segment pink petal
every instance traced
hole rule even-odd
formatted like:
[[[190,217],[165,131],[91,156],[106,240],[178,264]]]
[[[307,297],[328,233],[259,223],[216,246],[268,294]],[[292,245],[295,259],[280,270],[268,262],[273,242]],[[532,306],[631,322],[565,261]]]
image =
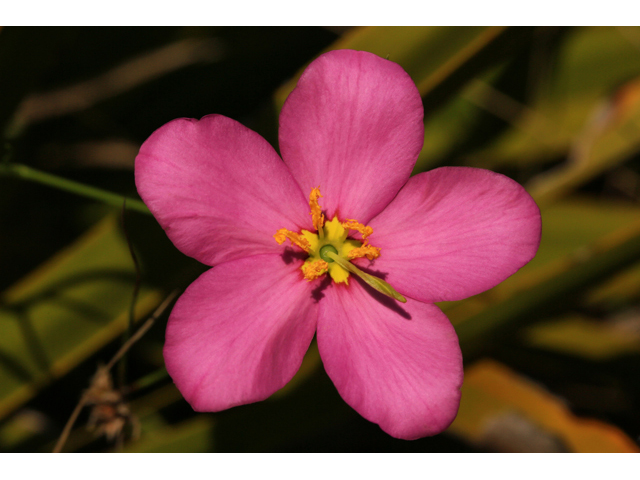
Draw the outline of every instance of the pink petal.
[[[196,411],[220,411],[234,406],[263,400],[285,385],[297,371],[314,335],[317,318],[317,305],[311,294],[317,283],[303,280],[299,261],[290,261],[287,265],[280,255],[261,255],[224,263],[202,274],[182,295],[172,311],[167,328],[164,355],[167,369],[181,393]]]
[[[374,232],[369,239],[372,244],[381,249],[381,255],[370,268],[375,271],[387,273],[385,280],[402,294],[424,302],[458,300],[477,294],[493,287],[514,273],[534,257],[539,246],[541,231],[540,211],[534,201],[521,185],[505,176],[487,170],[464,167],[444,167],[413,176],[389,206],[369,223]]]
[[[407,73],[397,64],[370,53],[348,50],[338,50],[323,54],[308,66],[284,105],[280,117],[279,142],[283,158],[305,193],[319,186],[322,194],[321,205],[331,219],[335,213],[342,218],[353,218],[365,223],[387,205],[409,177],[423,144],[424,130],[422,101],[417,88]]]
[[[366,419],[380,425],[383,430],[394,437],[408,440],[437,434],[446,429],[456,416],[460,399],[463,374],[462,357],[455,331],[446,317],[435,305],[422,303],[409,299],[406,304],[400,304],[364,287],[354,279],[349,286],[332,284],[324,293],[325,297],[320,304],[317,335],[319,351],[326,370],[343,399]]]
[[[210,115],[199,120],[182,118],[169,122],[152,134],[142,146],[135,162],[136,187],[141,196],[171,240],[182,252],[208,265],[256,254],[281,253],[283,248],[275,242],[273,235],[281,228],[296,230],[311,227],[307,198],[300,190],[290,173],[270,144],[259,135],[235,121],[219,115]]]

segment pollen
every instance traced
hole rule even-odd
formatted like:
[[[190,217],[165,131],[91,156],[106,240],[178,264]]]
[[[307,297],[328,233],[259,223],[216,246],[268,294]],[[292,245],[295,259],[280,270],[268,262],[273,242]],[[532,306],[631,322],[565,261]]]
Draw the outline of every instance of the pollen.
[[[319,187],[312,189],[309,199],[309,202],[313,224],[314,228],[319,231],[323,228],[324,224],[324,215],[318,202],[318,198],[322,196],[320,193]]]
[[[355,248],[349,251],[347,255],[349,260],[365,257],[370,260],[380,257],[380,249],[371,245],[367,244],[363,244],[361,247]]]
[[[306,252],[310,252],[310,244],[308,240],[301,234],[296,233],[290,231],[286,229],[279,229],[274,236],[275,239],[278,244],[283,244],[288,237],[292,244],[297,246]]]
[[[362,241],[366,241],[367,237],[373,233],[373,229],[370,227],[362,224],[352,219],[348,219],[342,223],[343,227],[352,230],[358,231],[362,236]]]
[[[321,259],[318,260],[306,261],[301,268],[305,279],[309,281],[313,280],[325,274],[329,269],[329,264],[325,261]]]

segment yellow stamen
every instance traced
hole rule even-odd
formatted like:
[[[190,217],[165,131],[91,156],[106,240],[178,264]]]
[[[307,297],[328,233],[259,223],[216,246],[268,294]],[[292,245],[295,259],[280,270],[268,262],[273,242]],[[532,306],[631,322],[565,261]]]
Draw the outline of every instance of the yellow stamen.
[[[311,281],[328,274],[334,283],[348,286],[350,274],[356,275],[377,291],[398,301],[404,302],[408,301],[384,280],[359,269],[351,260],[365,257],[372,261],[381,255],[380,249],[368,243],[368,238],[373,232],[373,228],[360,223],[353,219],[348,219],[344,222],[340,221],[337,216],[325,223],[325,216],[318,201],[321,196],[319,187],[313,189],[309,197],[309,204],[313,223],[316,233],[304,230],[298,233],[283,229],[278,230],[274,237],[279,244],[283,244],[287,239],[307,253],[308,257],[300,268],[306,280]],[[349,238],[349,230],[360,233],[361,239]]]
[[[353,249],[348,252],[348,256],[349,260],[357,258],[365,257],[370,260],[380,257],[380,249],[371,245],[367,244],[363,244],[361,247]]]
[[[341,224],[345,227],[349,229],[358,231],[362,236],[363,242],[369,236],[373,233],[373,229],[360,223],[353,219],[348,219]]]
[[[318,260],[305,262],[301,268],[303,272],[304,278],[310,281],[315,279],[323,275],[328,271],[329,265],[325,260]]]
[[[320,233],[321,230],[324,224],[324,216],[322,212],[321,208],[318,202],[318,198],[322,196],[320,193],[319,187],[312,189],[309,199],[309,202],[313,224],[315,229]]]
[[[290,231],[286,229],[279,229],[274,237],[278,244],[283,244],[288,237],[292,244],[296,245],[306,252],[308,253],[310,250],[310,245],[309,241],[300,234]]]

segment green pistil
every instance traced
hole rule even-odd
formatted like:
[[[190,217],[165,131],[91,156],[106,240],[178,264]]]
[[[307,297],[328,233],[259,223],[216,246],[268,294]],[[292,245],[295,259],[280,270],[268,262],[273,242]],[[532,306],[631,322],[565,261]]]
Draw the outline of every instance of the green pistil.
[[[406,298],[396,291],[393,287],[383,280],[377,277],[368,274],[364,272],[350,262],[342,258],[336,252],[327,249],[325,255],[333,260],[346,270],[358,276],[370,286],[379,292],[403,303],[407,302]],[[320,255],[324,260],[323,253],[323,250],[331,245],[326,245],[321,248]]]
[[[320,248],[319,255],[321,259],[329,263],[333,263],[335,261],[328,255],[330,252],[336,254],[339,252],[338,251],[334,246],[330,244],[326,244]]]

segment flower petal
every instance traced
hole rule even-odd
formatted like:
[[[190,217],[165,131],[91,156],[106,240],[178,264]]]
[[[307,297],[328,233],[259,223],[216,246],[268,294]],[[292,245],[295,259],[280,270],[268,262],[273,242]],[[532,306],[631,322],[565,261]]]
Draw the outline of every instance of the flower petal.
[[[184,253],[208,265],[256,254],[281,253],[282,249],[272,237],[280,227],[298,231],[311,226],[306,198],[273,148],[261,136],[233,120],[219,115],[210,115],[199,120],[182,118],[169,122],[152,134],[143,144],[135,162],[136,185],[139,193],[173,243]]]
[[[354,280],[349,286],[333,284],[327,289],[320,305],[317,337],[320,354],[327,372],[343,399],[366,419],[378,424],[386,432],[395,437],[409,440],[437,434],[446,429],[456,416],[460,399],[463,374],[462,357],[455,331],[446,317],[435,305],[418,302],[410,299],[402,305],[373,291]]]
[[[535,256],[540,242],[541,228],[540,212],[534,201],[521,185],[505,176],[487,170],[465,167],[444,167],[413,176],[389,206],[368,224],[374,229],[369,241],[382,251],[370,269],[387,274],[384,279],[402,294],[424,302],[459,300],[479,293],[493,287],[517,271]]]
[[[234,406],[263,400],[285,385],[297,371],[314,335],[317,318],[317,305],[312,296],[313,283],[303,281],[299,260],[286,262],[280,255],[260,255],[224,263],[202,274],[182,295],[172,311],[167,328],[164,355],[167,369],[181,393],[196,411],[220,411]]]
[[[305,193],[319,186],[323,196],[321,204],[330,219],[337,213],[342,219],[353,218],[365,223],[387,205],[409,177],[423,144],[424,133],[422,100],[415,85],[407,73],[397,64],[370,53],[350,50],[337,50],[322,55],[309,65],[285,103],[280,116],[279,145],[284,160]]]

